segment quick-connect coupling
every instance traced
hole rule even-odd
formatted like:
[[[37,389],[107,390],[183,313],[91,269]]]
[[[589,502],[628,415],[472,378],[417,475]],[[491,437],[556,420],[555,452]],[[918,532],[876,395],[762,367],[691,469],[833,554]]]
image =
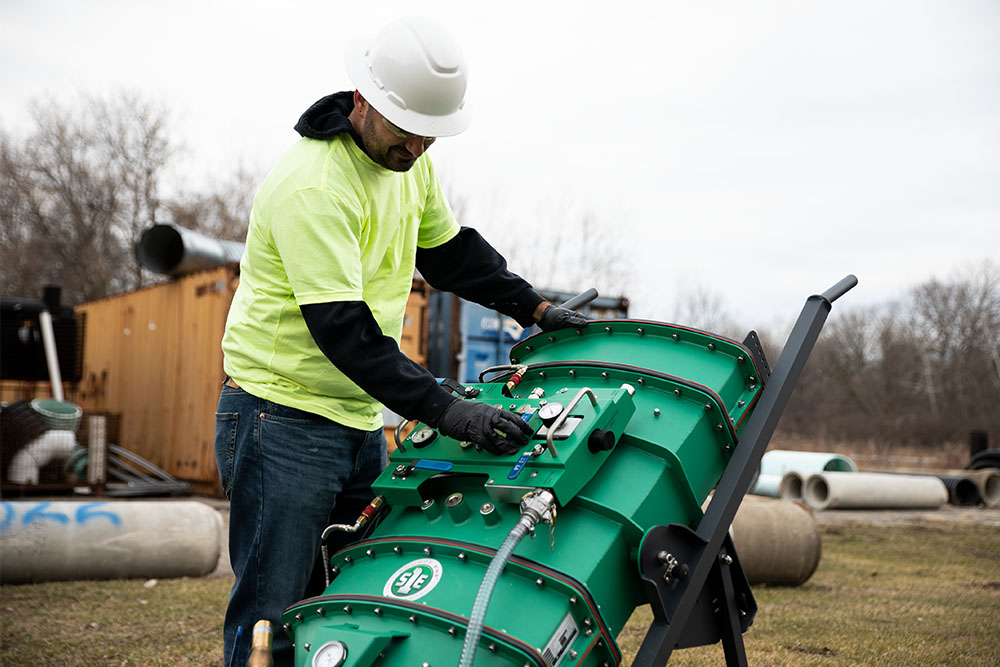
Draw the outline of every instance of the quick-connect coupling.
[[[549,490],[539,489],[525,495],[520,502],[520,509],[522,516],[528,518],[532,527],[540,522],[545,523],[549,523],[553,521],[555,516],[555,509],[554,507],[555,499],[553,495]]]

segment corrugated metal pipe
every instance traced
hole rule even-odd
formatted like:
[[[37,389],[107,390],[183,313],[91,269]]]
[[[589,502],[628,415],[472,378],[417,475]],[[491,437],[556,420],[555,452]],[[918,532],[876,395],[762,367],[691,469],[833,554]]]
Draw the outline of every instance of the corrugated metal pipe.
[[[186,228],[170,224],[157,224],[145,230],[140,236],[135,245],[137,259],[143,267],[158,273],[174,276],[224,265],[231,262],[238,262],[242,256],[245,244],[240,242],[218,240]]]
[[[822,472],[813,474],[806,479],[803,495],[805,501],[813,510],[838,509],[936,509],[948,502],[948,492],[943,482],[935,477],[863,472],[848,473],[840,472]]]

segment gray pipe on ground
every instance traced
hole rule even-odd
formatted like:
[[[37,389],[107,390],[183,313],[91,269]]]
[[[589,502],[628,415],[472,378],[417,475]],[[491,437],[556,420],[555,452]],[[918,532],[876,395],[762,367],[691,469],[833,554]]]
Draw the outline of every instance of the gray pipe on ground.
[[[984,469],[964,472],[963,474],[974,482],[978,490],[980,498],[985,505],[990,508],[1000,507],[1000,470],[993,468]]]
[[[169,224],[157,224],[145,230],[136,242],[136,256],[142,266],[155,272],[173,276],[216,267],[232,262],[239,262],[242,256],[245,244],[240,242],[218,240],[183,227]]]
[[[804,500],[813,510],[836,509],[936,509],[948,502],[948,492],[943,482],[935,477],[863,472],[823,472],[810,475],[806,481],[803,493]]]
[[[778,497],[791,501],[801,501],[803,496],[803,492],[805,481],[805,477],[802,473],[795,471],[791,471],[785,473],[781,478],[778,491]]]
[[[16,502],[0,502],[0,580],[4,583],[20,583],[75,579],[158,578],[207,575],[217,567],[223,533],[223,521],[219,512],[202,503],[188,501],[176,502],[138,502],[122,501],[100,502]]]
[[[740,505],[732,525],[731,530],[736,550],[749,582],[753,584],[763,583],[789,585],[800,585],[809,579],[818,567],[821,555],[821,540],[818,528],[810,510],[800,503],[762,497],[746,496]]]

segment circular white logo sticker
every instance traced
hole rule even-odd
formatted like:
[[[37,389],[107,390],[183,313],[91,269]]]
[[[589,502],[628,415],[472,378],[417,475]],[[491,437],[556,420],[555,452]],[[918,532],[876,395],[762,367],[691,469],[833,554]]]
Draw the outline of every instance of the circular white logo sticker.
[[[407,600],[416,600],[430,592],[441,580],[443,569],[440,562],[432,558],[422,558],[410,562],[400,568],[389,578],[383,589],[383,596]]]

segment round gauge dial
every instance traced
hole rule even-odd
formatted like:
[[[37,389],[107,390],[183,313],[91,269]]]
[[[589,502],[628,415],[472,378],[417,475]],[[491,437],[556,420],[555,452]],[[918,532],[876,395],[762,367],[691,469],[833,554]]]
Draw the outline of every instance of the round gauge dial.
[[[437,432],[432,428],[428,426],[424,426],[413,433],[411,437],[411,441],[416,448],[421,448],[429,445],[437,438]]]
[[[347,655],[347,649],[346,645],[339,641],[332,641],[325,644],[317,650],[312,660],[312,667],[339,667],[345,663]]]
[[[562,404],[557,402],[549,402],[539,408],[538,414],[543,423],[547,426],[551,426],[563,411],[564,408]]]

